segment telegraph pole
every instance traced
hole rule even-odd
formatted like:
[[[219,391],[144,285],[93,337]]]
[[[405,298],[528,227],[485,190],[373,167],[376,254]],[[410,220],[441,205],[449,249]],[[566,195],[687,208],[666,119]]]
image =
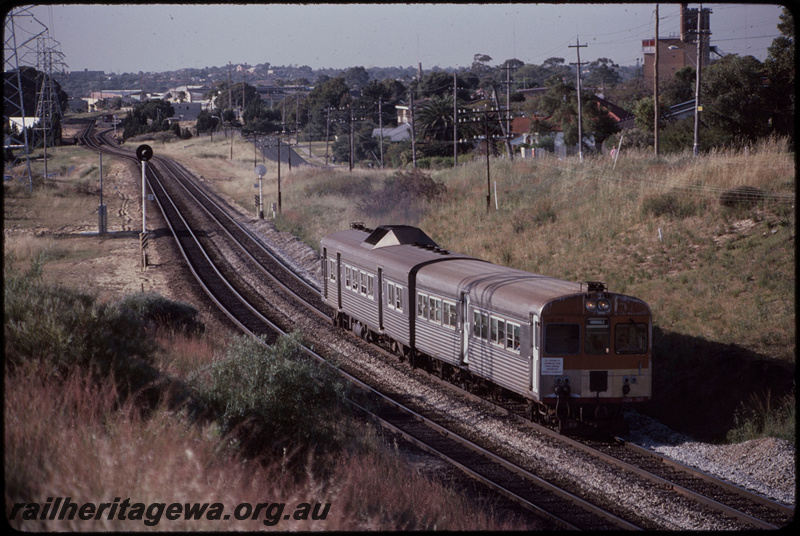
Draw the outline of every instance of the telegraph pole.
[[[416,150],[415,132],[414,123],[414,103],[413,90],[409,87],[410,111],[411,137],[412,149],[412,156],[413,166],[416,170],[417,167]]]
[[[453,114],[453,145],[454,163],[454,167],[457,167],[458,143],[457,126],[458,118],[457,95],[457,75],[454,70],[453,77],[453,99],[454,103]]]
[[[384,167],[384,163],[383,142],[383,135],[382,112],[382,97],[379,97],[379,121],[380,143],[380,157],[381,169],[385,168]]]
[[[659,96],[658,89],[659,49],[659,7],[656,3],[655,10],[655,41],[654,64],[654,153],[657,158],[659,155],[659,105],[658,98]]]
[[[490,119],[489,115],[496,115],[498,124],[502,132],[503,124],[501,116],[501,109],[499,108],[489,108],[482,110],[462,110],[462,115],[472,116],[472,118],[466,117],[463,121],[475,121],[475,116],[482,115],[482,119],[484,124],[484,135],[486,146],[486,162],[487,184],[486,207],[487,213],[490,211],[491,201],[490,156],[490,142],[491,138],[489,125]]]
[[[701,63],[702,59],[702,27],[701,23],[703,10],[701,3],[697,13],[697,27],[696,46],[697,50],[696,57],[695,106],[693,148],[693,156],[697,158],[699,151],[699,122],[700,100]]]
[[[581,95],[581,73],[580,48],[584,48],[588,46],[579,44],[579,39],[576,39],[576,45],[569,45],[569,48],[576,48],[577,56],[577,63],[571,63],[571,65],[576,65],[577,77],[578,117],[578,148],[579,158],[582,163],[583,158],[582,145],[582,118]]]

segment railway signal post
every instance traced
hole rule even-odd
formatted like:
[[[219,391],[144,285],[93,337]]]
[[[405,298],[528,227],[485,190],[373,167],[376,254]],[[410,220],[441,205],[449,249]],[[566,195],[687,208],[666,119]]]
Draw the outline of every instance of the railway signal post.
[[[146,214],[146,163],[153,155],[153,150],[149,145],[143,144],[136,149],[136,156],[141,161],[142,167],[142,232],[140,235],[140,241],[142,256],[142,269],[146,269],[147,265],[146,249],[147,243]]]
[[[107,206],[103,202],[103,179],[102,156],[102,152],[99,152],[99,165],[100,187],[100,203],[98,207],[98,215],[99,219],[98,226],[98,234],[102,236],[107,233]]]
[[[255,167],[255,171],[258,177],[258,183],[259,193],[256,202],[258,210],[259,215],[259,219],[264,219],[263,204],[263,196],[262,179],[266,172],[266,167],[263,165],[259,165]]]

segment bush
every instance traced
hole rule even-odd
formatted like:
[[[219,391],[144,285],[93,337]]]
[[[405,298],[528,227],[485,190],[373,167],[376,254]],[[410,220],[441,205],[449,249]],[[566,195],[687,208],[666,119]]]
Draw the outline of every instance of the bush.
[[[383,189],[375,191],[364,197],[358,206],[359,210],[372,215],[382,214],[396,209],[408,211],[417,201],[440,199],[446,192],[446,187],[441,183],[434,181],[431,175],[417,169],[413,169],[407,172],[401,171],[386,179]]]
[[[656,217],[665,216],[681,219],[696,215],[700,213],[704,207],[703,202],[697,202],[688,195],[682,195],[672,192],[662,194],[654,195],[645,198],[642,202],[642,213],[646,215],[650,214]]]
[[[245,443],[242,448],[260,450],[266,443],[277,449],[289,445],[298,448],[298,440],[303,444],[333,446],[337,444],[337,423],[341,418],[341,404],[345,395],[345,387],[333,370],[310,361],[301,353],[299,334],[281,337],[273,346],[266,346],[263,340],[242,336],[232,343],[224,360],[214,362],[206,374],[194,378],[193,382],[200,399],[205,403],[213,418],[220,420],[224,431],[235,435]]]
[[[140,294],[134,294],[125,298],[119,303],[120,307],[128,309],[148,327],[159,327],[183,333],[200,333],[204,332],[204,326],[198,319],[198,310],[189,304],[170,300],[156,293],[149,292]]]
[[[748,404],[742,403],[734,416],[735,428],[728,432],[727,438],[732,444],[765,437],[773,437],[786,440],[793,444],[795,443],[795,398],[793,393],[784,397],[778,401],[774,401],[771,392],[767,392],[762,398],[752,394]]]
[[[87,369],[100,376],[113,375],[131,385],[139,386],[152,379],[152,374],[144,364],[152,361],[156,346],[144,336],[144,322],[134,311],[118,304],[97,304],[94,296],[69,289],[46,285],[41,280],[41,265],[45,256],[40,256],[33,262],[30,270],[23,274],[11,269],[12,260],[6,257],[4,275],[4,322],[5,354],[7,363],[13,367],[28,363],[46,366],[58,375],[64,375],[77,366]]]
[[[764,192],[757,188],[749,186],[743,186],[724,191],[721,195],[719,201],[721,205],[729,208],[746,207],[751,207],[757,204],[764,199]]]
[[[368,177],[351,175],[343,176],[336,175],[334,180],[328,180],[308,185],[305,189],[306,196],[314,196],[321,197],[330,195],[333,196],[339,196],[350,199],[354,197],[359,198],[372,192],[372,185]]]

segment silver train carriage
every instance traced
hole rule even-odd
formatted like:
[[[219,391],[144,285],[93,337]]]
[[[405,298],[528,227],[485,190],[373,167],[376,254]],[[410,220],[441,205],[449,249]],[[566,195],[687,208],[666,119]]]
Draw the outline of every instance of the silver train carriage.
[[[392,350],[457,383],[477,378],[527,399],[531,416],[567,428],[582,422],[596,426],[619,417],[623,403],[645,402],[651,397],[651,313],[646,303],[633,297],[607,292],[602,282],[577,283],[525,272],[442,249],[420,229],[403,225],[383,225],[372,231],[357,225],[351,229],[330,234],[321,240],[325,300],[334,310],[333,322],[372,342],[388,344]]]

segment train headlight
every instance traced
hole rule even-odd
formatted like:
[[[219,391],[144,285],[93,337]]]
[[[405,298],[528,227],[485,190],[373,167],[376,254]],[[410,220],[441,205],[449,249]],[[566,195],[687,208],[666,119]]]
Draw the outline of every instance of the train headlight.
[[[606,299],[601,299],[597,301],[597,306],[600,311],[609,311],[611,307],[611,303],[610,300]]]
[[[598,304],[596,300],[591,299],[586,301],[585,306],[588,312],[594,312],[598,309]]]

